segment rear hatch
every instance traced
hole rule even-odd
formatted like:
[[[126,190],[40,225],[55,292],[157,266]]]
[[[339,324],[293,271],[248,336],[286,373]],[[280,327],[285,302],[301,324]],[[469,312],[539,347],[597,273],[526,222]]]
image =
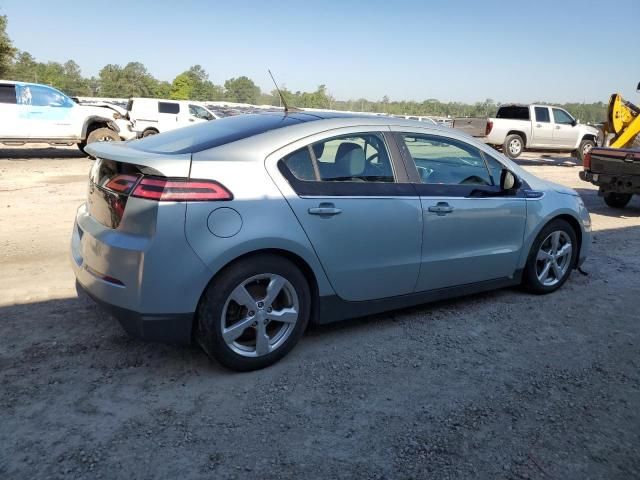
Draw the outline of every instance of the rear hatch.
[[[90,173],[87,202],[90,215],[96,220],[108,228],[116,229],[120,227],[130,196],[159,201],[167,191],[167,186],[172,187],[171,181],[185,181],[189,174],[191,154],[158,154],[133,148],[128,143],[112,142],[88,145],[86,150],[96,158]]]
[[[623,149],[603,148],[598,147],[592,149],[590,153],[590,165],[588,159],[585,163],[584,167],[593,173],[614,175],[635,176],[640,176],[640,150]]]

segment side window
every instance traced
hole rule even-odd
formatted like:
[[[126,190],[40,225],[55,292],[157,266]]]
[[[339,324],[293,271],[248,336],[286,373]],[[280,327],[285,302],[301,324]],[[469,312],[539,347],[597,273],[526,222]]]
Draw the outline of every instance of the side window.
[[[191,104],[189,106],[189,111],[190,115],[200,119],[209,120],[213,119],[213,117],[207,110],[200,106]]]
[[[461,141],[449,138],[434,135],[406,133],[402,135],[409,153],[414,160],[422,184],[462,185],[478,185],[489,186],[493,183],[482,154],[480,150]]]
[[[547,107],[535,107],[535,111],[536,121],[540,123],[550,123],[550,119],[549,110]]]
[[[574,120],[573,119],[568,113],[563,110],[555,108],[554,107],[553,112],[554,120],[556,124],[568,124],[572,125]]]
[[[158,102],[158,113],[173,114],[178,114],[180,110],[180,106],[178,103],[170,102]]]
[[[380,182],[395,182],[390,158],[382,135],[372,133],[370,134],[361,134],[338,137],[313,144],[312,150],[316,158],[319,176],[322,181]]]
[[[298,180],[309,181],[313,181],[317,179],[309,147],[305,147],[286,156],[282,160],[289,170]]]
[[[0,85],[0,103],[9,104],[17,104],[15,85]]]
[[[54,89],[49,87],[37,85],[17,85],[17,103],[24,105],[28,105],[42,107],[59,107],[68,108],[73,106],[73,101],[61,93]]]

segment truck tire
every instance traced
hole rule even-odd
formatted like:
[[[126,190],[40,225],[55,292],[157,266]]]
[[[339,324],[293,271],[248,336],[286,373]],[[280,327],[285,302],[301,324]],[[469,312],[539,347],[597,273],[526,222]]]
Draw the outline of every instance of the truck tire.
[[[119,135],[114,131],[107,127],[103,127],[91,131],[87,137],[86,142],[87,145],[96,142],[120,141]]]
[[[584,162],[584,158],[587,153],[591,151],[592,148],[596,146],[595,142],[592,140],[584,139],[580,144],[576,153],[576,155],[578,159],[581,164]]]
[[[511,159],[514,159],[520,156],[525,147],[525,143],[521,135],[515,134],[511,134],[506,137],[503,146],[503,151],[506,156]]]
[[[612,208],[621,209],[625,207],[630,201],[633,194],[612,192],[608,192],[604,194],[604,200],[607,205]]]

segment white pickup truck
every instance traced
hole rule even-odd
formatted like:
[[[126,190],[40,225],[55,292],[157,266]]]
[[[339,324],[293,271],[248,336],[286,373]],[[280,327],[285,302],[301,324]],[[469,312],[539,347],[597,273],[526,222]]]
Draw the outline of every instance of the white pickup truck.
[[[495,118],[455,118],[453,128],[460,129],[486,143],[499,148],[511,159],[518,157],[525,149],[538,150],[569,151],[574,153],[580,161],[595,146],[599,131],[593,127],[581,124],[566,111],[560,107],[545,105],[523,105],[512,104],[500,106]]]
[[[118,141],[136,137],[130,127],[131,123],[122,114],[122,109],[107,104],[95,105],[80,105],[55,88],[45,85],[30,83],[0,80],[0,144],[17,145],[32,143],[46,143],[54,145],[64,145],[77,144],[82,152],[87,144],[98,141]]]

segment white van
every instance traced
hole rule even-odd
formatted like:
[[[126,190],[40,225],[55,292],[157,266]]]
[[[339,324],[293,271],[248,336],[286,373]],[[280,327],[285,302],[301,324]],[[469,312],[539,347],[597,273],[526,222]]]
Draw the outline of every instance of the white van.
[[[133,125],[133,129],[140,138],[201,122],[217,119],[219,117],[203,106],[191,101],[171,100],[144,98],[131,98],[127,104],[128,117]]]

